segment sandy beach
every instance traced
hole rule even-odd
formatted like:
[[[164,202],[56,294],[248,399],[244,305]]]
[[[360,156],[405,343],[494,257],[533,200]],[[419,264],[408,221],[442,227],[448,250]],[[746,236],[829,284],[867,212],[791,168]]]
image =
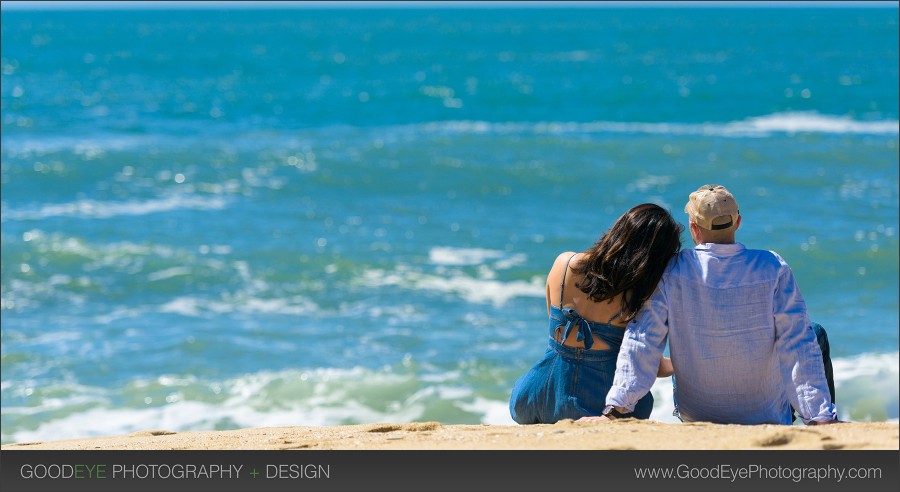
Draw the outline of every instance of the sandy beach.
[[[12,450],[577,450],[581,449],[622,450],[900,450],[900,434],[897,423],[847,423],[826,426],[730,425],[703,423],[666,423],[628,419],[609,423],[592,423],[567,420],[551,425],[514,426],[510,425],[443,425],[437,422],[387,423],[322,427],[302,426],[254,428],[226,431],[178,432],[164,430],[147,430],[128,435],[67,440],[10,444],[0,447],[3,451]]]

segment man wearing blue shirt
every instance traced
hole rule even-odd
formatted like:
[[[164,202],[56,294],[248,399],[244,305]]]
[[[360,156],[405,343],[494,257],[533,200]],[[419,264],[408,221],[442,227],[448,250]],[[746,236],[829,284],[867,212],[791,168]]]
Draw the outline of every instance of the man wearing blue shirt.
[[[668,342],[674,373],[676,411],[682,420],[737,424],[791,424],[793,408],[807,425],[836,422],[837,413],[833,401],[833,383],[826,376],[826,366],[830,369],[826,335],[820,326],[810,323],[805,303],[788,264],[775,252],[749,249],[734,240],[741,221],[738,205],[733,195],[721,185],[704,185],[690,195],[685,211],[688,215],[695,248],[683,250],[668,266],[655,292],[628,327],[619,355],[614,382],[607,396],[603,420],[626,417],[655,381],[659,361]]]

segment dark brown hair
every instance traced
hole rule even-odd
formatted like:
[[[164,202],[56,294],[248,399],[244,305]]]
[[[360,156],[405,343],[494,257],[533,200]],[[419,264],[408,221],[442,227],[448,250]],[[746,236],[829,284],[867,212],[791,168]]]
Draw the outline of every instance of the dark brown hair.
[[[603,234],[594,246],[583,253],[587,256],[571,269],[583,279],[575,285],[596,302],[608,300],[622,293],[623,321],[629,321],[636,316],[641,306],[653,293],[670,259],[681,250],[680,235],[684,228],[666,210],[655,204],[645,203],[631,208],[616,221],[610,230]]]

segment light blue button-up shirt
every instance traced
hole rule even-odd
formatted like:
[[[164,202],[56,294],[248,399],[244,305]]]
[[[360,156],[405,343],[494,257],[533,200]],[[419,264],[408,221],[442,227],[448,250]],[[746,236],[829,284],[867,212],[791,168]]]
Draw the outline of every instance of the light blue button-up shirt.
[[[791,424],[791,404],[805,422],[834,420],[836,411],[828,390],[820,348],[809,322],[806,306],[788,264],[775,252],[747,249],[741,243],[723,244],[703,243],[692,249],[684,250],[670,262],[655,292],[628,326],[618,359],[614,381],[606,400],[607,404],[633,409],[638,400],[650,389],[655,380],[659,362],[667,343],[674,368],[676,405],[682,420],[742,424]]]

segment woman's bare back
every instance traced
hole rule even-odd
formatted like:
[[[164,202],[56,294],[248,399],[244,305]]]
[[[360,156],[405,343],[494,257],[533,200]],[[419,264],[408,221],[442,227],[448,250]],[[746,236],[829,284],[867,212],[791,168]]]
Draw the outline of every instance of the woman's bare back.
[[[623,321],[621,315],[616,316],[621,310],[621,294],[607,301],[597,302],[593,300],[576,286],[583,279],[571,270],[583,259],[584,253],[565,252],[559,255],[553,265],[548,275],[547,282],[547,301],[548,315],[551,305],[560,305],[560,295],[562,290],[563,299],[560,308],[573,308],[586,320],[593,322],[607,323],[612,319],[610,324],[624,329],[626,325]],[[567,346],[578,348],[584,348],[584,341],[576,341],[577,331],[572,331],[564,342],[558,339],[562,336],[562,326],[556,332],[556,340]],[[594,343],[590,350],[610,350],[609,345],[598,336],[594,334]],[[564,290],[562,286],[563,279],[565,283]]]

